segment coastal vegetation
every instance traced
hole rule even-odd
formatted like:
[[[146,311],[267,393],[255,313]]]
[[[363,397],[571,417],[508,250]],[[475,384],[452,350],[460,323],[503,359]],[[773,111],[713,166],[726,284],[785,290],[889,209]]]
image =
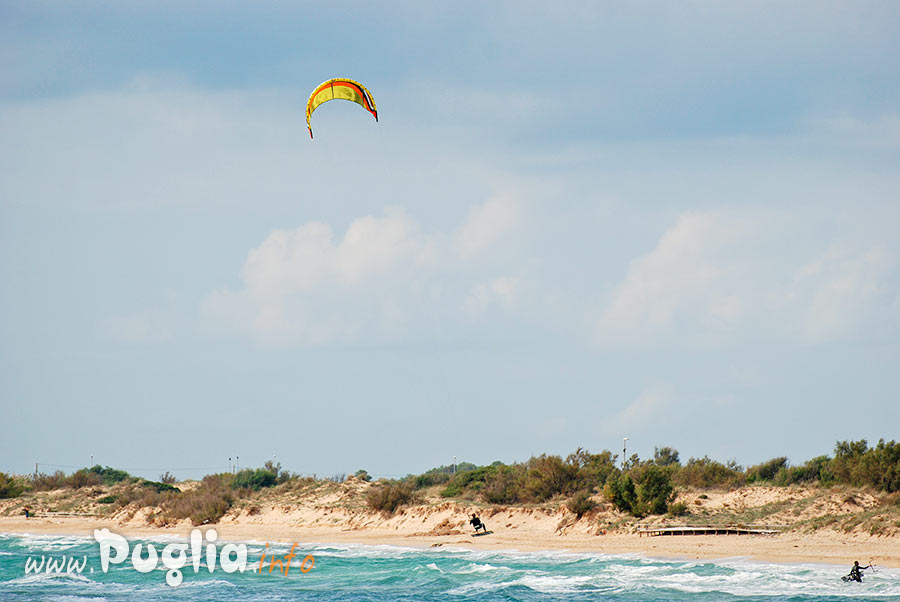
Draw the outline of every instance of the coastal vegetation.
[[[565,457],[543,454],[522,462],[479,465],[467,463],[437,467],[417,475],[374,481],[364,469],[348,478],[340,474],[325,480],[301,476],[269,461],[261,468],[212,474],[197,481],[177,483],[168,471],[157,481],[150,481],[110,467],[96,466],[65,473],[13,476],[0,473],[0,498],[27,498],[40,492],[81,491],[94,512],[117,513],[128,518],[142,514],[150,525],[165,526],[187,519],[194,525],[215,523],[228,513],[240,512],[245,506],[259,513],[265,490],[277,495],[299,495],[305,491],[322,491],[345,481],[359,484],[359,507],[389,517],[431,499],[493,507],[556,507],[570,512],[576,520],[610,511],[619,517],[611,525],[654,516],[691,522],[754,522],[790,512],[807,528],[900,528],[900,442],[880,440],[874,447],[863,441],[838,441],[831,456],[822,455],[793,466],[786,457],[777,457],[745,468],[732,461],[723,463],[706,457],[681,460],[678,450],[659,446],[651,458],[643,459],[635,454],[623,459],[608,450],[596,454],[580,448]],[[714,507],[709,497],[744,487],[769,488],[804,487],[804,503],[786,498],[749,509],[726,505]],[[832,497],[840,491],[841,503],[860,509],[853,514],[822,510],[805,518],[814,504],[826,505],[817,490]]]

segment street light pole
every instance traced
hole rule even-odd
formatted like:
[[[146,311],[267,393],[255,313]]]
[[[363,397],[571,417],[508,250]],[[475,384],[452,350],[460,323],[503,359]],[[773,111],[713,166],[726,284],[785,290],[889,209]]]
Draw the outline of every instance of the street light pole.
[[[628,437],[624,437],[623,440],[623,452],[622,467],[624,471],[627,456],[626,454],[627,442],[629,439]]]

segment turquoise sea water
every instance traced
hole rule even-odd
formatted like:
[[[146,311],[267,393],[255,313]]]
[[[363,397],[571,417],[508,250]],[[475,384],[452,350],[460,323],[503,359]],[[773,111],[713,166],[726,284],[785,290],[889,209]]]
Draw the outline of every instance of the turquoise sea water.
[[[793,601],[891,600],[900,602],[900,569],[879,568],[876,573],[867,572],[864,584],[844,583],[840,579],[846,568],[823,565],[792,565],[761,563],[740,559],[713,561],[662,560],[633,555],[610,555],[555,552],[484,552],[458,548],[427,550],[386,546],[298,544],[288,576],[266,566],[262,574],[255,572],[266,544],[248,541],[247,572],[227,574],[218,568],[211,574],[204,566],[195,574],[189,557],[183,572],[183,583],[176,588],[166,584],[167,569],[162,564],[148,573],[137,572],[129,559],[102,572],[98,544],[92,537],[0,534],[0,600],[100,601],[105,600],[223,600],[301,600],[436,601],[502,600],[519,601],[555,600],[664,601]],[[64,555],[85,566],[81,574],[24,573],[27,558],[40,561],[41,556],[59,559]],[[152,543],[160,554],[167,543],[186,543],[188,538],[158,537],[146,539],[128,539],[132,551],[137,543]],[[300,563],[307,554],[314,555],[314,567],[306,573],[300,571]],[[268,551],[282,557],[289,552],[290,544],[273,544]]]

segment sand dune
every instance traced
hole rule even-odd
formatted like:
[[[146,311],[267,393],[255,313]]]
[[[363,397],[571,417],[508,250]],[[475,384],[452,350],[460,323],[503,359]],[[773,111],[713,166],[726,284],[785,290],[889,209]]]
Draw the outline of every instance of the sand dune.
[[[378,544],[425,547],[434,546],[458,546],[468,548],[534,550],[557,549],[613,554],[639,553],[651,556],[699,558],[740,557],[782,562],[818,562],[851,565],[853,560],[900,568],[900,521],[893,500],[866,491],[793,487],[746,487],[732,491],[684,493],[679,497],[691,510],[685,517],[649,517],[639,521],[614,511],[598,496],[599,510],[578,518],[566,508],[564,501],[533,506],[507,507],[440,498],[436,491],[427,493],[417,505],[403,508],[391,516],[369,510],[364,499],[370,484],[350,478],[347,482],[303,489],[280,486],[240,500],[215,526],[222,539],[268,541]],[[161,525],[152,508],[111,508],[91,501],[86,491],[80,506],[71,490],[40,493],[27,500],[4,500],[0,505],[0,532],[91,534],[94,528],[107,527],[116,532],[129,535],[188,534],[194,526],[187,520]],[[638,531],[649,525],[750,523],[779,527],[779,535],[642,536]],[[20,510],[26,502],[35,512],[63,507],[66,500],[75,512],[106,515],[65,517],[51,514],[25,519]],[[493,533],[475,538],[467,519],[476,512]],[[886,506],[884,517],[877,512]]]

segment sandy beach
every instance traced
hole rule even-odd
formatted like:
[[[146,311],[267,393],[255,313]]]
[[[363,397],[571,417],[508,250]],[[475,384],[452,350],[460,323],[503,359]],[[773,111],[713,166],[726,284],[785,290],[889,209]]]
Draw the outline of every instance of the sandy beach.
[[[528,514],[516,510],[484,520],[493,533],[487,536],[471,537],[471,529],[460,525],[441,536],[440,520],[414,517],[396,517],[377,526],[365,527],[341,520],[332,526],[303,526],[282,520],[268,523],[264,517],[245,517],[199,528],[216,528],[220,539],[246,541],[389,545],[427,548],[453,546],[472,549],[533,551],[548,550],[612,554],[642,554],[650,557],[707,559],[744,557],[759,561],[787,563],[825,563],[850,566],[854,560],[886,567],[900,567],[900,539],[859,534],[847,534],[831,531],[811,534],[785,533],[774,535],[716,535],[647,537],[634,533],[589,534],[578,528],[562,535],[555,530],[560,518],[556,515]],[[0,532],[92,536],[93,530],[106,527],[114,532],[129,536],[151,536],[170,535],[186,537],[194,527],[187,521],[175,526],[155,527],[107,519],[1,517]],[[465,522],[466,515],[459,511],[459,522]],[[515,528],[505,526],[510,519],[515,521]]]

